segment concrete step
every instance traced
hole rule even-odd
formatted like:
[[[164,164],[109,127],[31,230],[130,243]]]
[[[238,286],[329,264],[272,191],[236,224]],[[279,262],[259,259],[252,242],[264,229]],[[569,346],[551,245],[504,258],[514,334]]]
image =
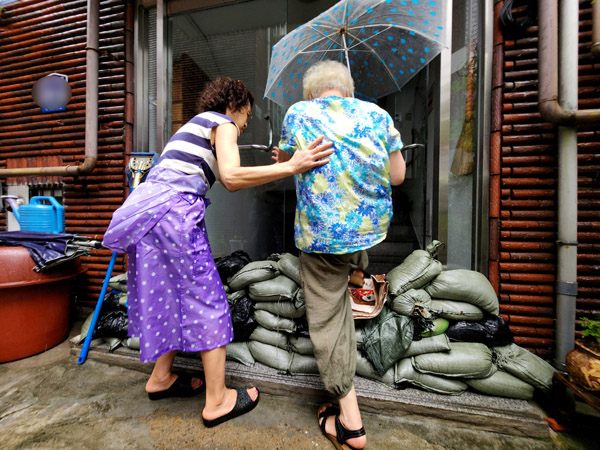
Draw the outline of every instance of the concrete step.
[[[394,416],[408,420],[418,420],[425,419],[436,422],[441,425],[529,438],[542,439],[549,439],[549,429],[547,424],[538,413],[535,404],[526,401],[482,395],[468,391],[458,396],[441,395],[414,388],[394,389],[382,384],[356,376],[355,384],[360,406],[366,412]],[[329,399],[319,378],[315,376],[292,376],[278,373],[275,369],[257,363],[251,368],[235,362],[226,361],[226,380],[232,386],[257,386],[263,393],[295,398],[309,402],[319,403]],[[119,348],[112,352],[108,352],[108,346],[99,339],[92,341],[87,358],[96,361],[129,369],[150,373],[153,364],[140,363],[138,352],[127,348]],[[203,371],[200,356],[185,355],[175,357],[174,368],[196,372]],[[77,358],[82,347],[72,342],[71,354]]]

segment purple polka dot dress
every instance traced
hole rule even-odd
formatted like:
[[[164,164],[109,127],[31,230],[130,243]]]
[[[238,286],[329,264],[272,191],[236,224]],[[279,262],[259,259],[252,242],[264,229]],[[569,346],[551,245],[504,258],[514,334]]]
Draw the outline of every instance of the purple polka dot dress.
[[[128,335],[140,337],[140,361],[145,362],[153,361],[163,354],[173,350],[192,352],[210,350],[229,344],[233,338],[233,330],[227,298],[213,258],[204,221],[205,208],[209,202],[204,197],[209,187],[201,176],[188,175],[176,170],[158,166],[149,173],[146,181],[133,191],[122,206],[115,212],[103,241],[103,245],[115,251],[128,253],[128,314],[129,318]]]

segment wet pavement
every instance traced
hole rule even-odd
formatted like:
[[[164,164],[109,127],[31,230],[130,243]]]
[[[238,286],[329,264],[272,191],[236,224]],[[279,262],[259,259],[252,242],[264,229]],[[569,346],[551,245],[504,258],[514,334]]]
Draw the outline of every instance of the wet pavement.
[[[204,400],[203,394],[193,398],[150,401],[143,391],[147,373],[117,365],[109,365],[90,358],[80,367],[69,342],[65,342],[42,354],[11,363],[0,364],[0,448],[9,449],[334,449],[333,445],[320,433],[316,419],[317,404],[311,396],[262,393],[260,404],[253,412],[211,429],[202,426],[201,411]],[[590,427],[572,433],[555,433],[548,427],[546,436],[528,437],[482,430],[481,426],[470,424],[447,417],[442,422],[438,417],[394,412],[388,403],[383,403],[380,411],[362,414],[369,441],[366,448],[373,449],[572,449],[598,448],[593,419]]]

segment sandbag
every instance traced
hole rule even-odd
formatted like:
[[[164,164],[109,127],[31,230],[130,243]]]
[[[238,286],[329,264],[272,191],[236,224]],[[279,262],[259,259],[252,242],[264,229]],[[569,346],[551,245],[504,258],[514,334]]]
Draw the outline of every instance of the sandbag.
[[[270,330],[290,333],[294,333],[296,329],[296,325],[294,321],[283,317],[279,317],[267,311],[263,310],[255,310],[254,315],[254,319],[262,326]]]
[[[127,273],[122,273],[124,274],[120,274],[112,276],[109,280],[109,282],[108,286],[113,289],[123,292],[127,292]]]
[[[489,377],[478,379],[464,379],[465,383],[475,391],[489,395],[511,398],[529,400],[533,397],[534,391],[534,387],[514,376],[504,371],[499,370]]]
[[[477,321],[482,319],[484,316],[484,312],[477,306],[469,303],[452,300],[448,300],[432,299],[429,307],[429,311],[440,317],[451,320]]]
[[[398,384],[407,383],[421,388],[425,390],[437,393],[451,395],[459,395],[467,389],[468,385],[459,380],[435,375],[420,373],[414,369],[410,358],[403,358],[397,362],[395,369],[395,382]]]
[[[290,350],[296,353],[302,354],[303,355],[314,356],[314,350],[312,342],[309,338],[297,336],[290,336],[289,341]]]
[[[266,344],[270,345],[287,350],[288,348],[288,338],[287,334],[267,329],[261,326],[257,326],[253,332],[250,336],[250,340],[257,341]]]
[[[304,292],[302,288],[299,288],[296,293],[295,298],[294,296],[293,302],[296,308],[299,309],[304,308],[305,310],[305,297]]]
[[[442,264],[434,258],[437,256],[438,249],[443,245],[440,241],[434,241],[424,250],[416,250],[409,254],[401,264],[393,269],[386,275],[386,279],[390,282],[389,291],[389,295],[393,297],[397,296],[407,291],[412,288],[417,289],[422,287],[428,283],[442,272]]]
[[[409,290],[392,298],[390,304],[390,308],[395,312],[399,314],[411,317],[412,316],[417,316],[428,317],[430,308],[432,301],[428,293],[422,289],[409,289]]]
[[[496,365],[500,368],[540,390],[544,392],[549,391],[552,385],[552,380],[555,371],[554,367],[538,356],[523,348],[514,343],[509,345],[493,347],[492,350]]]
[[[421,339],[417,341],[413,341],[405,352],[401,354],[400,358],[405,358],[422,354],[450,351],[450,342],[448,338],[445,334],[441,334]]]
[[[123,339],[122,344],[128,348],[136,350],[140,349],[139,337],[130,337],[124,340]]]
[[[265,261],[257,261],[249,263],[229,278],[227,280],[230,289],[234,291],[246,288],[248,286],[253,283],[266,280],[277,277],[280,273],[277,262],[275,261],[263,260]]]
[[[499,312],[499,303],[497,294],[487,278],[482,274],[475,271],[463,269],[456,269],[443,272],[438,275],[425,289],[433,299],[456,300],[466,302],[477,306],[486,312],[497,315]]]
[[[283,349],[256,341],[249,341],[248,346],[252,355],[255,359],[257,361],[265,365],[276,369],[281,372],[287,372],[291,361],[291,354],[287,351]]]
[[[241,342],[247,341],[254,330],[258,325],[254,318],[254,306],[251,300],[245,296],[237,298],[234,304],[230,305],[230,310],[233,327],[234,337],[234,341]]]
[[[394,387],[394,367],[387,370],[383,375],[379,375],[373,366],[369,361],[362,353],[358,350],[357,355],[356,374],[364,378],[365,378],[383,383],[389,386]]]
[[[281,254],[278,262],[280,270],[283,274],[294,281],[298,286],[302,286],[302,281],[300,271],[300,261],[298,257],[289,253]]]
[[[413,331],[413,321],[408,317],[400,315],[392,311],[388,308],[383,308],[380,314],[376,317],[367,321],[363,329],[363,335],[362,350],[366,356],[373,365],[377,374],[381,376],[396,363],[402,353],[406,351],[412,341]]]
[[[103,337],[104,342],[108,345],[109,349],[109,352],[112,352],[117,348],[122,345],[122,340],[118,338],[114,337]]]
[[[230,305],[233,305],[239,299],[243,297],[246,297],[247,295],[246,291],[244,289],[240,290],[234,291],[227,293],[227,298]]]
[[[80,332],[78,343],[79,344],[80,344],[84,341],[87,336],[87,335],[94,313],[90,313],[82,325]]]
[[[473,342],[477,342],[482,343],[489,347],[509,345],[514,342],[513,336],[508,326],[504,321],[501,316],[492,315],[488,315],[483,319],[475,322],[467,321],[459,321],[451,324],[445,332],[452,341]]]
[[[267,311],[277,316],[278,316],[290,319],[294,319],[302,317],[306,314],[306,309],[304,305],[299,308],[296,307],[294,303],[290,301],[286,301],[274,302],[268,301],[270,302],[259,302],[255,303],[254,308],[257,310],[262,310]]]
[[[313,356],[304,355],[296,353],[291,353],[291,361],[289,366],[288,371],[291,375],[319,375],[319,372],[316,360]]]
[[[363,335],[362,328],[355,327],[355,336],[357,347],[357,349],[361,350],[363,346]]]
[[[245,252],[241,250],[238,250],[227,256],[221,257],[216,259],[215,262],[217,270],[221,279],[225,281],[231,277],[235,274],[245,266],[251,262],[250,256]]]
[[[226,359],[229,360],[236,361],[247,366],[252,366],[255,364],[255,360],[251,353],[247,342],[232,342],[226,346]]]
[[[484,344],[474,343],[450,342],[450,352],[440,352],[423,354],[411,357],[413,368],[422,373],[428,373],[442,376],[458,378],[484,378],[492,375],[496,368],[492,361],[492,352]]]
[[[274,278],[250,284],[248,290],[250,298],[256,302],[277,301],[292,301],[294,298],[298,289],[298,285],[291,279],[284,275],[280,275]]]

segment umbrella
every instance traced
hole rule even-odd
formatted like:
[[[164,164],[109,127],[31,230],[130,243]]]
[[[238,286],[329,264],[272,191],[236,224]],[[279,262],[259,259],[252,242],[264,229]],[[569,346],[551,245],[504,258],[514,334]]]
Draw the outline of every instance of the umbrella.
[[[346,63],[355,83],[356,96],[371,100],[387,95],[400,89],[444,48],[445,22],[445,9],[443,0],[428,1],[424,0],[342,0],[315,18],[284,36],[273,48],[265,93],[265,97],[285,107],[302,100],[302,74],[314,63],[323,59],[336,59]]]
[[[27,248],[31,257],[37,265],[34,267],[34,271],[38,272],[52,268],[59,264],[69,261],[83,255],[87,255],[90,250],[101,247],[100,242],[88,238],[84,236],[62,233],[52,233],[21,231],[16,231],[12,232],[0,232],[0,245],[17,246],[21,246]]]

